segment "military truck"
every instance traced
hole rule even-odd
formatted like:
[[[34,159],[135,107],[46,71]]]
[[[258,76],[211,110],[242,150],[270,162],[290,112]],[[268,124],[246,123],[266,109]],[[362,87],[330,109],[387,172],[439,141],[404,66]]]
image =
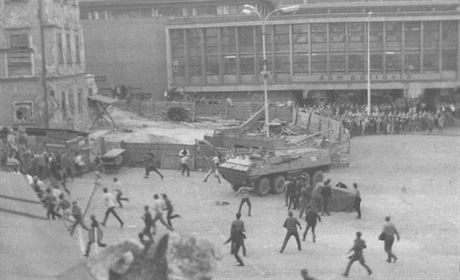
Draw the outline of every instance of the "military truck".
[[[301,149],[271,152],[263,155],[259,154],[241,155],[229,159],[219,166],[219,170],[223,178],[230,183],[234,191],[237,191],[244,181],[248,181],[254,184],[256,192],[260,196],[265,196],[270,192],[277,194],[284,192],[284,183],[288,175],[298,175],[302,174],[313,184],[323,180],[323,172],[328,172],[331,164],[331,159],[329,150],[323,149],[304,148],[306,149]]]

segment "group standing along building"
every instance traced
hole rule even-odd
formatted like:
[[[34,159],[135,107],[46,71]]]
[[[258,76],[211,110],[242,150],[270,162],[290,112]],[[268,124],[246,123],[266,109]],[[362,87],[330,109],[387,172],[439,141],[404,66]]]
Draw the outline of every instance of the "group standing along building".
[[[387,96],[393,101],[397,99],[422,99],[431,104],[438,102],[460,103],[460,95],[455,93],[460,84],[460,3],[455,1],[304,1],[279,1],[287,5],[300,3],[298,12],[289,15],[275,14],[266,21],[266,50],[269,75],[269,99],[282,99],[293,98],[299,101],[320,95],[330,102],[355,96],[355,101],[365,103],[368,76],[367,61],[368,53],[370,57],[370,75],[372,95],[378,97]],[[261,21],[257,16],[239,16],[230,19],[212,18],[185,18],[170,22],[166,29],[168,87],[181,87],[185,91],[213,97],[238,97],[262,93],[263,89],[261,71],[263,62]]]
[[[17,125],[36,126],[55,128],[87,129],[89,125],[87,98],[94,89],[88,81],[88,77],[85,72],[85,56],[83,44],[82,31],[79,21],[79,11],[77,2],[73,0],[0,0],[0,92],[1,96],[0,109],[0,126],[13,126]],[[42,64],[45,60],[46,66]]]

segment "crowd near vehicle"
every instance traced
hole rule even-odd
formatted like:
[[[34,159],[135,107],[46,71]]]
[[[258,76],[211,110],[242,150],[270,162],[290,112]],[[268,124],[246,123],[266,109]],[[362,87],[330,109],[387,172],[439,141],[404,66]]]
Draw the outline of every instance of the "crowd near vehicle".
[[[265,196],[270,193],[278,194],[284,192],[284,183],[288,175],[298,176],[302,175],[314,185],[317,182],[323,181],[323,172],[328,172],[331,165],[331,159],[329,150],[325,149],[319,149],[306,148],[300,149],[270,152],[262,154],[239,155],[228,159],[219,166],[219,171],[224,179],[230,183],[234,191],[237,191],[243,182],[251,182],[255,187],[256,193],[260,196]]]

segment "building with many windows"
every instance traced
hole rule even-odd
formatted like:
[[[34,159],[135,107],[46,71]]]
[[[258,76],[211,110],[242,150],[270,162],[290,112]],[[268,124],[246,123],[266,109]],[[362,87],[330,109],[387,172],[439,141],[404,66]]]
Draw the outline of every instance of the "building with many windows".
[[[89,124],[87,97],[91,93],[91,89],[88,85],[85,70],[85,56],[83,44],[82,32],[79,22],[79,13],[78,6],[75,0],[42,0],[42,23],[39,18],[39,0],[0,0],[0,92],[1,96],[0,109],[0,125],[16,125],[39,126],[45,127],[47,120],[50,128],[58,128],[87,129]],[[42,49],[45,55],[46,73],[42,73]],[[46,100],[42,78],[45,79],[46,94],[48,98]],[[40,37],[43,30],[43,38]]]
[[[373,95],[390,97],[393,101],[398,98],[413,99],[423,99],[431,103],[442,101],[460,103],[460,95],[453,92],[460,86],[460,1],[443,0],[419,1],[314,1],[280,1],[280,5],[300,4],[300,10],[290,15],[276,14],[267,21],[266,44],[269,79],[269,94],[271,99],[295,98],[299,101],[322,93],[330,102],[342,99],[349,95],[357,96],[359,101],[364,103],[366,99],[367,75],[369,70]],[[249,94],[259,95],[262,91],[262,42],[261,21],[255,16],[234,16],[231,21],[219,18],[176,20],[166,27],[168,87],[180,87],[187,91],[212,98],[233,97],[238,98]],[[368,55],[370,59],[370,69],[366,68]]]
[[[85,40],[87,70],[95,74],[101,88],[108,88],[117,85],[124,85],[136,92],[151,93],[154,98],[162,98],[164,92],[167,88],[166,51],[165,29],[168,23],[175,20],[202,19],[218,18],[222,20],[230,20],[239,15],[244,4],[249,3],[265,12],[273,9],[273,3],[267,0],[131,0],[80,0],[80,14]]]

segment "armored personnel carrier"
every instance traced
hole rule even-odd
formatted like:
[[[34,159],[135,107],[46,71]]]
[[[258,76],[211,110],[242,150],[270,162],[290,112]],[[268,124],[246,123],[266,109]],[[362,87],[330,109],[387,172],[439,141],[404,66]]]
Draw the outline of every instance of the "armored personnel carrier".
[[[281,152],[280,151],[264,154],[241,155],[229,159],[220,165],[219,170],[223,178],[229,182],[232,186],[233,190],[237,191],[244,181],[248,181],[254,184],[257,195],[264,196],[271,192],[277,194],[284,192],[284,184],[285,180],[288,175],[298,175],[302,174],[313,184],[323,180],[323,173],[329,170],[331,163],[331,159],[329,150],[323,149],[315,149],[307,148],[303,149],[289,150]]]

